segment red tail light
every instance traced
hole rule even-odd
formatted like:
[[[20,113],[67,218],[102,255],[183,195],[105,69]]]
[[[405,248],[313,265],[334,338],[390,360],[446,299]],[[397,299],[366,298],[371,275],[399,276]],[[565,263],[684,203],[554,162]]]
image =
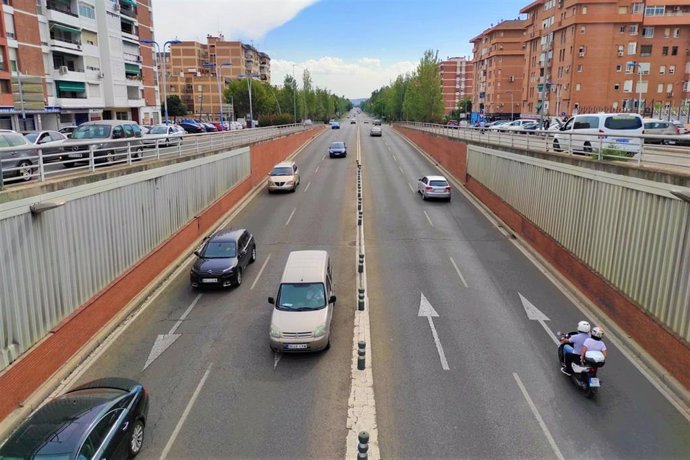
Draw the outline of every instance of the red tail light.
[[[433,187],[429,186],[425,186],[425,190],[433,190]]]
[[[451,191],[451,187],[446,187],[445,190],[446,192],[450,192]]]
[[[676,126],[674,126],[674,129],[676,134],[680,134],[680,129]]]

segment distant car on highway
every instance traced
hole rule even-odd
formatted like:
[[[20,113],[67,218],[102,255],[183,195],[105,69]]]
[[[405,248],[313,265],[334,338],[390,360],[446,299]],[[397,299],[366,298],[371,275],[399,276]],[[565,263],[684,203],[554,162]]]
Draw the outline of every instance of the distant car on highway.
[[[340,129],[340,123],[338,121],[335,121],[331,122],[331,129]]]
[[[373,122],[373,125],[378,126],[380,126],[382,123],[383,122],[379,119],[375,119]]]
[[[0,163],[2,171],[2,178],[11,180],[15,178],[22,181],[30,181],[35,173],[35,159],[37,155],[36,151],[28,148],[32,145],[23,135],[11,130],[4,130],[0,129]]]
[[[424,176],[418,180],[418,191],[421,195],[423,200],[432,199],[444,199],[450,202],[451,198],[451,187],[445,177],[441,176],[429,175],[431,176]]]
[[[267,185],[268,192],[270,193],[278,191],[287,191],[294,192],[299,184],[300,182],[300,173],[295,161],[285,161],[275,165],[269,174]]]
[[[191,269],[190,278],[192,287],[197,288],[204,286],[226,287],[231,286],[240,286],[243,278],[243,272],[249,264],[256,261],[256,245],[253,235],[245,229],[222,229],[205,238],[200,248],[193,253],[198,257]]]
[[[151,128],[148,133],[143,135],[142,142],[144,145],[149,147],[179,145],[182,141],[184,133],[184,129],[175,125],[170,125],[160,124],[152,127]]]
[[[343,158],[347,156],[347,147],[345,142],[339,141],[330,143],[332,144],[329,147],[329,157],[332,158],[341,157]]]
[[[38,147],[40,147],[44,162],[48,162],[59,161],[63,152],[62,145],[67,138],[67,136],[57,131],[46,130],[48,131],[30,131],[22,133],[30,143]]]
[[[350,124],[356,124],[356,120],[355,118],[351,118],[350,120]]]
[[[381,137],[382,135],[382,130],[381,126],[372,126],[370,130],[370,136],[375,137]]]
[[[58,460],[77,459],[121,459],[132,458],[139,454],[142,450],[149,403],[148,393],[140,383],[124,378],[103,378],[79,386],[45,404],[20,425],[0,448],[0,459],[50,459]]]

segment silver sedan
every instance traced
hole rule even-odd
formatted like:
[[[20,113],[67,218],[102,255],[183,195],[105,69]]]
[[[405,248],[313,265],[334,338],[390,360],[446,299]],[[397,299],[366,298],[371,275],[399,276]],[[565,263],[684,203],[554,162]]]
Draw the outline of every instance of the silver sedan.
[[[451,187],[447,180],[442,176],[424,176],[418,180],[418,191],[421,195],[423,200],[432,199],[444,199],[447,201],[451,201]]]

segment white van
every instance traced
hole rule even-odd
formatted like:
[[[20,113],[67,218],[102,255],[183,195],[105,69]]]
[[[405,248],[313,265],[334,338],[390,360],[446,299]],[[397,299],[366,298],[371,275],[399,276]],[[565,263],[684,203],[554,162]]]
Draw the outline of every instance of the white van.
[[[294,251],[289,254],[276,297],[269,297],[268,302],[273,305],[270,329],[270,347],[274,352],[306,352],[319,351],[330,347],[330,330],[336,296],[335,297],[329,256],[327,251],[317,250],[307,250],[305,251]]]
[[[553,149],[558,152],[565,150],[580,154],[589,154],[600,150],[612,149],[622,151],[631,156],[640,153],[642,144],[643,120],[639,114],[631,113],[599,113],[577,115],[569,119],[562,128],[553,135]]]

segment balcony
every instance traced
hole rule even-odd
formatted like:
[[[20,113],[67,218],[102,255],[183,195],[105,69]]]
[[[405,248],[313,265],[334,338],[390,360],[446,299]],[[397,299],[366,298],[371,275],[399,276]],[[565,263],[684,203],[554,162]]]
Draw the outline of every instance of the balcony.
[[[75,3],[74,6],[70,0],[47,0],[46,5],[46,14],[51,14],[51,12],[56,12],[71,16],[78,19],[78,16]]]
[[[645,16],[643,22],[643,26],[675,26],[690,25],[690,7],[683,10],[673,11],[667,11],[664,15]]]
[[[140,55],[126,52],[123,52],[123,57],[125,61],[126,62],[139,63],[142,61],[142,57]]]
[[[120,12],[121,14],[132,18],[136,18],[137,14],[136,6],[136,2],[132,0],[119,0]]]

